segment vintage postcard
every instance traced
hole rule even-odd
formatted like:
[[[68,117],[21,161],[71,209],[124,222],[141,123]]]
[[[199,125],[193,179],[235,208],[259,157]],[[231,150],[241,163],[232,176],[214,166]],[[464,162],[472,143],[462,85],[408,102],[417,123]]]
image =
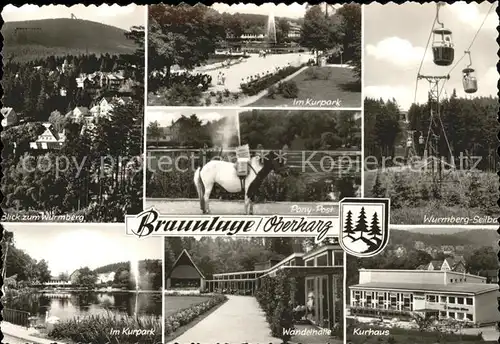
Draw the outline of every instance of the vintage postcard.
[[[2,144],[1,263],[2,344],[434,344],[438,343],[491,344],[500,340],[498,229],[498,43],[498,2],[370,3],[217,4],[88,5],[3,6]]]

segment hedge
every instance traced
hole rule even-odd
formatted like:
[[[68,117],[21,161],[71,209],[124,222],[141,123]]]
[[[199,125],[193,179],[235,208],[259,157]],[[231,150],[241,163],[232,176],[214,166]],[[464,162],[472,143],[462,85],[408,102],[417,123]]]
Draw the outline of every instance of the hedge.
[[[290,332],[293,328],[293,308],[291,296],[295,291],[295,278],[290,277],[290,272],[286,271],[279,271],[274,278],[266,276],[261,279],[261,284],[255,295],[261,307],[266,314],[266,318],[271,328],[272,335],[283,340],[285,344],[289,341],[291,337]],[[287,330],[286,335],[284,330]]]

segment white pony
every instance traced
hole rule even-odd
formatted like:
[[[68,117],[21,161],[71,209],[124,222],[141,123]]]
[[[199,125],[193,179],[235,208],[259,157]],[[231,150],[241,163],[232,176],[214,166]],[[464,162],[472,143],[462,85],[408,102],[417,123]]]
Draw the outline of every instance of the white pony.
[[[240,177],[239,177],[234,163],[220,160],[212,160],[203,166],[197,168],[194,174],[194,181],[200,201],[200,207],[204,215],[210,213],[209,204],[209,198],[214,185],[218,184],[228,192],[233,193],[241,192],[244,187],[245,211],[245,215],[253,215],[253,202],[260,186],[265,178],[272,170],[276,171],[280,171],[283,165],[282,160],[275,152],[271,151],[264,156],[253,156],[248,163],[248,172],[247,176],[243,178],[243,184]]]

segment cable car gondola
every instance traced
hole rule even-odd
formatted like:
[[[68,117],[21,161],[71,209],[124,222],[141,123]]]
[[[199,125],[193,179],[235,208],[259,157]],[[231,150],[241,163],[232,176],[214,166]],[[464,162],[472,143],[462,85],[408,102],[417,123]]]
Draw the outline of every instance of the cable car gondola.
[[[463,76],[462,82],[463,82],[464,91],[467,93],[474,93],[478,90],[477,79],[475,75],[475,71],[472,67],[471,69],[472,63],[471,56],[469,51],[464,52],[469,55],[469,64],[466,68],[462,70]]]
[[[434,63],[439,66],[449,66],[453,63],[454,59],[454,50],[452,36],[452,31],[448,29],[444,28],[444,24],[439,21],[439,14],[440,6],[444,5],[441,3],[437,3],[437,9],[436,22],[442,27],[433,29],[433,44],[432,42],[433,59]]]

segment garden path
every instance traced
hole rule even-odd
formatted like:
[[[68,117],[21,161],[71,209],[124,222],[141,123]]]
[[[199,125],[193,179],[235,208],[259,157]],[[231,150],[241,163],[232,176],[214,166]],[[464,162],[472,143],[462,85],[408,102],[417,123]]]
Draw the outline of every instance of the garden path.
[[[299,65],[306,62],[314,56],[309,52],[302,53],[296,53],[269,55],[265,57],[259,57],[256,53],[249,56],[245,61],[223,69],[219,69],[207,72],[205,73],[212,76],[212,84],[215,85],[208,90],[212,91],[222,91],[227,88],[230,92],[239,92],[242,79],[246,79],[247,77],[269,71],[273,72],[276,67],[285,67],[289,64],[295,66]],[[226,75],[225,86],[217,85],[217,75],[222,72]]]
[[[256,299],[250,296],[242,296],[228,295],[228,301],[226,302],[207,317],[168,344],[213,343],[226,343],[237,344],[241,343],[264,344],[281,344],[280,340],[271,336],[269,326],[266,321],[264,312],[261,310]]]

